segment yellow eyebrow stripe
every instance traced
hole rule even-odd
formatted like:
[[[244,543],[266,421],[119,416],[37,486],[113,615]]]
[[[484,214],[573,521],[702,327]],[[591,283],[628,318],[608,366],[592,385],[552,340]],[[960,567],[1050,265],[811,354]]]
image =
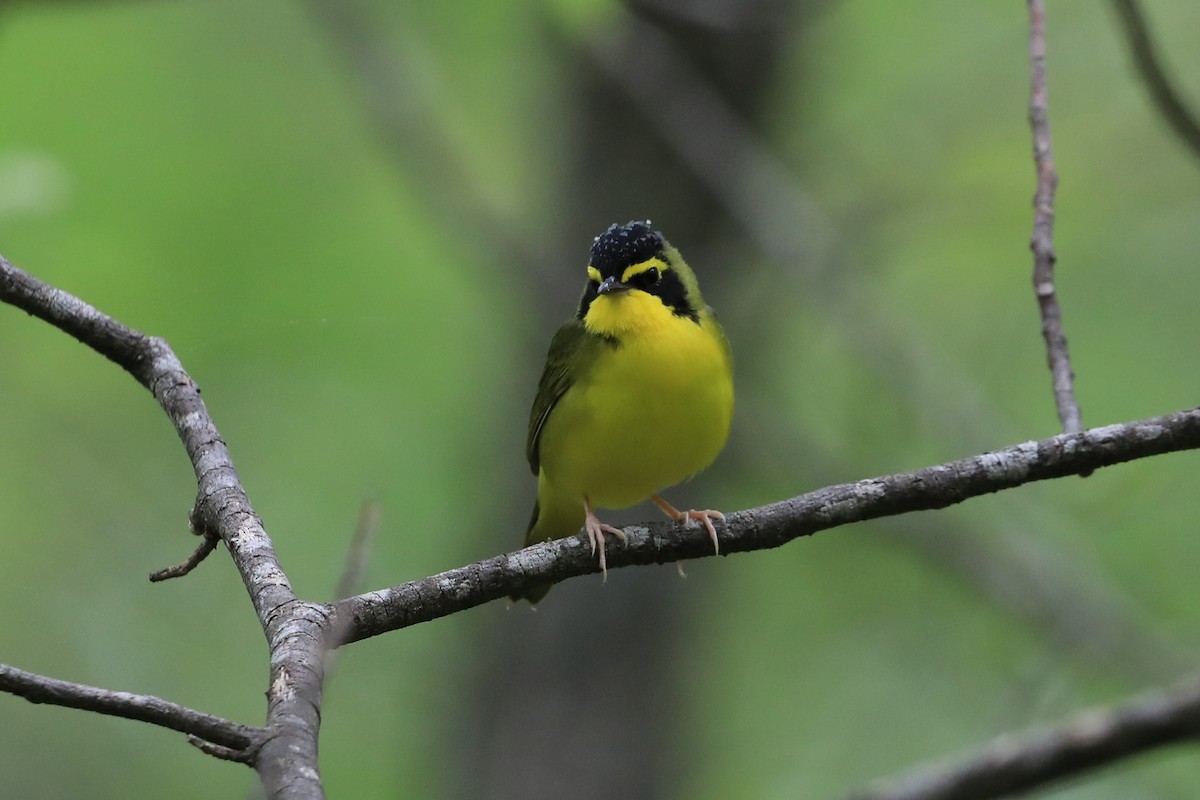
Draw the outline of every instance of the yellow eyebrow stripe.
[[[626,268],[621,277],[621,282],[626,283],[631,282],[634,277],[652,268],[657,268],[660,272],[664,272],[669,268],[665,262],[658,258],[651,258],[637,264],[632,265]]]
[[[588,265],[587,270],[587,274],[590,279],[595,281],[598,283],[602,282],[602,276],[598,269],[593,266]]]

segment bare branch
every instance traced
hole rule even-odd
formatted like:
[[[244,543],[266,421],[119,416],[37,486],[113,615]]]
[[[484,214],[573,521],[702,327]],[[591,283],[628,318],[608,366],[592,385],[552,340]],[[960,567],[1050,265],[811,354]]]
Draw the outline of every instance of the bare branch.
[[[1168,78],[1160,62],[1144,16],[1137,0],[1112,0],[1120,20],[1139,74],[1146,86],[1159,112],[1176,134],[1195,155],[1200,157],[1200,121],[1194,112],[1185,105],[1179,93]]]
[[[152,393],[175,424],[176,430],[186,447],[198,481],[198,500],[189,520],[195,529],[221,534],[233,556],[265,628],[277,607],[296,598],[274,554],[273,547],[243,491],[229,452],[210,417],[199,390],[165,340],[129,328],[68,293],[23,272],[0,256],[0,299],[46,321],[124,368]]]
[[[826,487],[807,494],[753,509],[728,514],[719,532],[721,555],[776,547],[797,538],[850,523],[913,511],[943,508],[974,497],[1041,480],[1088,473],[1102,467],[1159,454],[1200,447],[1200,408],[1139,421],[1107,426],[1019,445],[914,471]],[[363,594],[332,604],[337,624],[346,628],[345,642],[355,641],[437,618],[516,593],[530,584],[561,581],[569,577],[600,571],[584,537],[574,536],[536,545],[410,583]],[[625,527],[626,543],[609,550],[608,569],[638,564],[653,564],[713,556],[712,545],[703,529],[678,528],[674,523],[660,522]]]
[[[1035,213],[1030,246],[1034,254],[1033,282],[1042,321],[1042,332],[1046,343],[1048,364],[1051,370],[1057,411],[1064,432],[1071,433],[1083,430],[1080,413],[1074,392],[1074,377],[1056,295],[1054,272],[1056,257],[1053,241],[1054,201],[1058,178],[1053,159],[1047,106],[1045,31],[1045,0],[1029,0],[1031,88],[1029,118],[1033,140],[1033,152],[1037,175],[1037,186],[1034,198]]]
[[[24,273],[0,256],[0,299],[46,321],[123,367],[151,392],[172,421],[186,449],[197,479],[197,501],[188,521],[208,538],[218,536],[224,541],[241,576],[268,641],[271,664],[266,727],[273,730],[256,756],[255,765],[269,797],[323,798],[317,762],[317,746],[323,673],[320,645],[328,619],[322,606],[298,600],[277,558],[272,543],[244,491],[230,455],[200,396],[200,391],[165,340],[133,330],[73,296]]]
[[[847,796],[845,800],[986,800],[1025,791],[1159,747],[1200,738],[1200,678],[1194,677],[1170,690],[1147,693],[1121,706],[1086,711],[1054,730],[1017,736],[1003,735],[956,763],[940,763],[921,767],[906,775],[877,784]]]
[[[109,690],[38,675],[0,663],[0,690],[22,697],[33,703],[56,705],[141,721],[191,735],[210,743],[241,752],[249,751],[262,740],[266,732],[212,715],[190,709],[156,697]]]

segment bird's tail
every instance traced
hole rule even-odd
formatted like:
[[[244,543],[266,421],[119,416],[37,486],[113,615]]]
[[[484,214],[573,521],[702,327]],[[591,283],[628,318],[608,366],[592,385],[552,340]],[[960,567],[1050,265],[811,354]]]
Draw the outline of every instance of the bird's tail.
[[[515,603],[525,599],[532,606],[541,601],[550,590],[553,584],[548,582],[535,584],[526,587],[520,592],[509,595],[509,600]],[[526,533],[524,546],[529,546],[538,542],[552,538],[542,533],[538,523],[541,516],[540,511],[540,503],[536,501]]]

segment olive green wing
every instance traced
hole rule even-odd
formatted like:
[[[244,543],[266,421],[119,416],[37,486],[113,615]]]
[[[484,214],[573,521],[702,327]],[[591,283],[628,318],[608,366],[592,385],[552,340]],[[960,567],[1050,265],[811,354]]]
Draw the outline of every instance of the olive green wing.
[[[588,332],[580,320],[572,320],[561,327],[552,339],[547,356],[547,360],[530,413],[526,450],[527,459],[534,475],[538,474],[540,466],[539,446],[541,434],[557,402],[580,378],[593,361],[598,349],[606,346],[603,339]]]

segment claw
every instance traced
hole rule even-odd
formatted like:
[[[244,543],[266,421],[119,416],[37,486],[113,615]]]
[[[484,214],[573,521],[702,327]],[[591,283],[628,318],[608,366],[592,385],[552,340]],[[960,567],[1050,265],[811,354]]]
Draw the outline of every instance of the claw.
[[[669,503],[659,496],[655,495],[651,499],[670,517],[677,522],[681,522],[686,525],[692,520],[698,520],[702,521],[707,531],[710,540],[713,544],[715,554],[719,555],[719,544],[716,530],[711,520],[714,517],[723,521],[725,518],[724,514],[716,510],[709,509],[705,510],[690,510],[685,512],[677,510]]]
[[[591,509],[589,500],[585,496],[584,500],[585,516],[585,530],[591,546],[591,552],[594,556],[599,549],[599,561],[604,583],[607,578],[605,541],[603,537],[605,533],[612,535],[624,542],[626,538],[622,530],[600,522]]]

